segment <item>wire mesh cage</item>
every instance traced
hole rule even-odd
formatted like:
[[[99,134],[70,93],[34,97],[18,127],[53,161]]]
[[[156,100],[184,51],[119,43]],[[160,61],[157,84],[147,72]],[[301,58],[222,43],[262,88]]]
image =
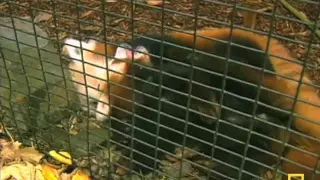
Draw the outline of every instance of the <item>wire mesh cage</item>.
[[[0,1],[0,46],[1,160],[1,178],[30,179],[72,179],[221,179],[320,179],[317,168],[320,150],[319,131],[320,98],[318,94],[318,70],[320,53],[319,46],[320,31],[318,27],[320,8],[320,2],[311,0],[205,0],[201,1],[185,0],[125,0],[121,1],[101,0],[30,0]]]

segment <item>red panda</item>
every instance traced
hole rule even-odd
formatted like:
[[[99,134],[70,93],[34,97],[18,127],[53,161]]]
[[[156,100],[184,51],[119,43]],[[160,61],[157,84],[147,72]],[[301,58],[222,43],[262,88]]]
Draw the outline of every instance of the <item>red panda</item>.
[[[264,87],[286,94],[292,97],[296,96],[300,76],[303,71],[303,67],[297,63],[291,62],[292,58],[287,49],[278,41],[274,39],[270,39],[269,45],[267,48],[268,37],[252,33],[244,30],[234,29],[232,33],[230,56],[231,60],[235,57],[242,63],[248,64],[257,68],[262,68],[265,61],[265,66],[266,70],[262,82],[260,80],[261,71],[235,63],[228,63],[228,75],[256,84],[262,83]],[[186,47],[193,48],[207,53],[218,55],[227,56],[228,44],[224,44],[210,38],[228,41],[231,37],[230,28],[222,28],[224,29],[198,30],[196,39],[192,34],[173,32],[163,37],[154,37],[159,41],[160,39]],[[320,99],[317,94],[318,89],[312,86],[311,80],[307,75],[303,75],[302,82],[298,95],[298,99],[310,102],[310,104],[298,100],[293,111],[301,116],[294,119],[294,127],[300,131],[320,139],[319,126],[313,123],[303,119],[303,117],[310,119],[316,122],[320,122],[317,114],[320,114]],[[149,53],[160,56],[161,43],[144,38],[141,38],[127,42],[134,48],[136,48],[135,57],[146,65],[159,68],[160,66],[160,58],[155,58],[144,53]],[[184,74],[189,71],[187,66],[191,64],[187,57],[189,53],[185,50],[174,48],[170,48],[168,44],[163,44],[163,57],[175,59],[188,65],[178,67],[175,63],[162,61],[162,71],[170,69],[173,73],[180,74]],[[293,99],[280,95],[269,90],[261,89],[260,99],[270,105],[290,111],[293,105]],[[210,70],[217,72],[222,72],[225,68],[225,63],[217,58],[210,58],[214,62],[209,63],[207,57],[205,61],[195,60],[195,64]],[[292,136],[299,146],[303,146],[307,149],[319,154],[320,147],[318,141],[309,140],[302,136]],[[311,171],[305,171],[303,167],[295,167],[284,162],[283,167],[287,173],[296,172],[297,169],[302,172],[306,172],[309,178]],[[290,159],[298,159],[291,154],[296,154],[300,153],[301,158],[305,156],[305,153],[289,149],[285,156]],[[260,54],[248,49],[236,47],[233,43],[263,51],[269,50],[269,54]],[[238,87],[239,83],[229,88],[235,89],[239,95],[248,89]],[[249,91],[246,93],[254,97],[255,91]],[[197,80],[206,81],[206,79],[199,76]],[[147,75],[142,72],[142,76],[148,76],[151,71],[147,71]],[[311,162],[302,160],[300,163],[307,164]],[[166,67],[166,63],[172,63]],[[317,160],[313,158],[312,162]],[[288,58],[289,61],[283,60]],[[194,45],[194,38],[196,41]]]
[[[107,47],[107,52],[109,56],[113,56],[116,54],[117,46],[108,44],[100,43],[91,39],[87,42],[75,40],[70,38],[65,40],[65,44],[63,51],[74,60],[69,64],[69,69],[75,86],[79,94],[80,101],[84,110],[87,110],[86,103],[87,105],[86,94],[88,95],[90,103],[89,108],[96,109],[95,116],[98,121],[103,121],[111,112],[110,104],[121,108],[125,110],[131,110],[131,100],[130,79],[125,75],[130,72],[130,67],[127,62],[122,62],[112,58],[107,59],[104,55]],[[120,110],[114,109],[112,114],[116,115],[120,117],[127,114]],[[110,81],[120,84],[122,86],[116,85],[110,86],[110,92],[107,91],[109,90],[108,76]],[[94,98],[99,101],[94,108],[92,104]],[[82,54],[81,56],[80,43],[82,43]],[[108,62],[108,68],[114,71],[109,71],[106,69],[107,65]],[[111,94],[109,103],[109,93]],[[114,57],[118,59],[122,57]]]
[[[264,51],[268,48],[271,55],[262,55],[254,54],[253,56],[251,51],[239,48],[231,51],[231,58],[240,54],[243,59],[242,63],[246,63],[256,67],[261,68],[263,64],[263,60],[267,60],[266,65],[267,72],[264,72],[264,77],[262,83],[264,87],[292,96],[297,93],[298,80],[302,72],[302,66],[282,59],[292,59],[287,49],[275,39],[271,39],[269,47],[267,48],[268,37],[259,35],[239,29],[234,29],[232,33],[233,42],[242,45],[253,44],[253,48]],[[202,37],[207,37],[222,40],[230,40],[230,29],[226,29],[200,30],[197,32],[197,36],[203,36],[196,38],[195,48],[205,52],[225,56],[228,45]],[[159,43],[153,43],[140,40],[134,41],[128,43],[134,47],[136,51],[141,51],[142,53],[135,52],[133,56],[141,62],[150,66],[159,66],[159,58],[154,60],[150,56],[143,53],[155,53],[160,56]],[[260,84],[260,76],[261,72],[252,68],[230,63],[228,69],[228,74],[246,81],[256,84]],[[293,104],[293,100],[284,96],[265,90],[261,90],[261,95],[260,99],[271,105],[287,110],[291,110]],[[308,84],[312,84],[310,78],[305,74],[301,80],[305,83],[301,86],[298,97],[301,99],[316,105],[320,105],[320,100],[317,94],[318,89]],[[294,111],[298,114],[317,122],[320,121],[317,116],[317,112],[320,112],[320,108],[313,105],[302,102],[297,102]],[[293,125],[300,131],[316,137],[320,139],[320,134],[318,130],[319,125],[314,124],[299,117],[296,117]],[[167,35],[164,39],[170,39],[171,42],[174,41],[183,46],[193,48],[194,35],[184,33],[172,32]],[[307,139],[302,136],[294,136],[290,138],[295,141],[298,146],[302,146],[306,149],[318,154],[320,148],[318,142]],[[308,156],[304,153],[290,148],[286,154],[288,159],[297,161],[305,165],[316,162],[316,157],[300,158],[296,158]],[[187,56],[188,52],[174,49],[175,48],[165,48],[164,57],[167,57],[185,61],[188,60]],[[224,72],[225,64],[216,58],[212,58],[216,62],[212,63],[208,63],[207,59],[203,62],[194,62],[206,67],[217,72]],[[83,51],[84,57],[91,57],[83,60],[105,67],[105,64],[100,63],[106,61],[104,56],[95,55],[88,51]],[[106,92],[108,84],[96,79],[87,77],[87,81],[94,87],[99,85],[104,91],[103,96],[97,96],[105,102],[107,97]],[[122,59],[131,59],[131,51],[126,50],[114,47],[108,47],[108,53],[112,52]],[[311,177],[311,171],[305,171],[303,167],[299,167],[285,162],[282,167],[287,172],[306,172],[307,177]],[[129,80],[123,76],[119,76],[110,72],[110,79],[127,86],[131,86]],[[189,71],[188,67],[180,68],[172,64],[169,66],[162,66],[173,72],[179,74],[185,74]],[[97,43],[93,46],[89,41],[85,46],[92,50],[103,54],[105,51],[105,45]],[[131,66],[126,66],[121,63],[113,69],[121,72],[130,74],[131,70]],[[131,92],[124,89],[116,92],[115,88],[113,93],[123,97],[131,98]],[[85,66],[92,75],[97,76],[99,73],[93,73],[99,69],[90,65]],[[75,69],[83,72],[81,61],[78,66],[70,64],[70,69]],[[68,53],[70,57],[81,60],[81,55],[73,54],[70,48]],[[84,76],[75,72],[74,79],[84,82]],[[109,106],[100,106],[99,112],[110,112]],[[131,104],[123,101],[117,105],[131,108]],[[86,95],[85,88],[82,84],[78,90]],[[105,72],[102,72],[101,79],[106,79]],[[88,96],[96,97],[97,93],[94,92]],[[274,72],[285,77],[282,77],[271,74]],[[111,104],[116,103],[121,101],[112,100]],[[97,115],[99,119],[105,118]],[[150,75],[148,70],[146,76]],[[295,80],[283,78],[288,77]],[[204,78],[200,80],[206,81]],[[78,42],[77,48],[80,43]],[[250,57],[255,57],[256,59]]]
[[[273,90],[289,95],[293,97],[296,95],[300,77],[302,72],[302,66],[296,63],[291,62],[293,59],[288,51],[280,42],[275,39],[270,39],[269,47],[267,47],[268,37],[255,34],[251,32],[239,29],[232,30],[232,37],[240,38],[246,41],[251,41],[261,48],[260,50],[265,51],[269,48],[270,62],[275,72],[283,77],[272,75],[266,73],[262,82],[262,85]],[[298,99],[311,103],[311,104],[299,101],[297,102],[294,110],[298,114],[315,122],[320,123],[320,118],[316,115],[320,113],[320,99],[318,95],[318,89],[311,84],[313,84],[311,80],[307,75],[303,75],[302,81],[303,83],[300,88]],[[213,41],[203,37],[215,38],[222,40],[229,40],[230,36],[230,28],[223,28],[225,29],[209,30],[201,30],[197,31],[197,36],[195,46],[195,48],[206,52],[210,51],[220,44],[216,41]],[[242,79],[247,80],[256,84],[260,84],[259,76],[260,72],[251,68],[236,66],[229,66],[230,70],[238,77]],[[294,101],[282,95],[277,95],[271,92],[263,91],[264,95],[262,95],[270,104],[287,110],[291,110]],[[299,117],[297,117],[294,123],[296,128],[300,131],[320,139],[320,126]],[[174,32],[167,35],[172,38],[178,39],[191,46],[194,44],[194,35],[178,32]],[[250,64],[263,63],[261,62],[247,62]],[[286,79],[288,78],[292,78],[294,80]]]
[[[280,42],[275,39],[270,39],[269,46],[267,48],[268,37],[256,34],[244,30],[236,29],[232,31],[232,38],[241,38],[246,41],[252,41],[263,51],[269,50],[270,65],[273,67],[269,69],[278,75],[273,75],[266,72],[261,84],[265,87],[288,95],[292,97],[296,95],[300,77],[303,71],[303,67],[297,63],[291,62],[293,59],[288,51]],[[305,134],[313,136],[320,140],[320,126],[317,124],[320,120],[317,114],[320,114],[320,99],[318,95],[319,89],[313,86],[310,78],[306,73],[302,77],[302,83],[294,110],[301,117],[296,117],[294,120],[294,127]],[[317,168],[318,157],[309,154],[292,148],[285,148],[287,151],[286,158],[302,165],[298,166],[285,160],[282,165],[283,170],[288,173],[304,173],[307,179],[311,179],[313,172],[312,168]],[[213,49],[218,49],[219,43],[215,41],[209,40],[201,37],[206,37],[226,40],[230,40],[230,29],[224,28],[225,29],[211,30],[201,30],[197,32],[197,36],[201,36],[196,38],[196,48],[207,52]],[[293,105],[293,100],[282,95],[278,95],[266,90],[261,92],[261,99],[263,99],[271,105],[290,111]],[[256,84],[260,84],[259,71],[243,66],[233,66],[229,64],[229,71],[235,76],[239,78]],[[296,146],[312,153],[320,154],[320,144],[317,140],[312,140],[301,135],[291,134],[291,142],[294,141]],[[175,32],[168,35],[172,38],[180,39],[182,41],[188,44],[192,45],[194,41],[192,35],[184,33]],[[260,62],[247,62],[253,65]],[[320,179],[320,176],[316,175],[314,179]],[[304,119],[303,118],[311,119],[314,123]],[[311,168],[308,171],[304,166]],[[222,69],[214,69],[220,71]],[[268,63],[266,63],[267,67],[268,69]],[[221,46],[226,47],[227,45]]]
[[[156,142],[159,149],[157,155],[162,156],[163,150],[171,152],[174,146],[171,142],[181,144],[183,138],[181,134],[184,130],[188,97],[179,93],[188,93],[188,81],[173,77],[176,76],[187,78],[191,68],[186,65],[182,65],[178,63],[164,61],[160,68],[160,59],[143,53],[160,54],[160,47],[161,43],[141,38],[139,38],[125,43],[127,43],[134,48],[133,58],[131,55],[131,50],[118,50],[123,53],[121,57],[127,60],[135,60],[140,63],[134,71],[134,75],[142,79],[151,79],[153,84],[146,83],[141,86],[136,86],[136,82],[134,88],[143,92],[146,96],[143,101],[144,108],[135,109],[135,114],[140,116],[135,117],[134,126],[134,144],[133,160],[139,162],[138,168],[143,172],[151,169],[155,162],[154,158],[150,159],[143,154],[153,157],[155,153],[155,149],[149,146],[155,146]],[[249,133],[248,129],[254,120],[249,117],[230,111],[224,107],[221,111],[216,105],[211,105],[221,98],[219,94],[202,86],[193,84],[192,92],[192,96],[209,101],[209,103],[204,103],[195,99],[191,98],[189,113],[190,120],[193,124],[189,124],[187,134],[193,138],[200,139],[206,143],[202,144],[201,153],[210,154],[214,137],[213,133],[216,127],[216,118],[220,113],[222,121],[219,126],[218,132],[224,136],[218,136],[216,145],[226,150],[216,150],[214,158],[239,168],[243,159],[224,151],[228,150],[238,154],[242,154],[245,147],[245,142]],[[277,120],[271,116],[265,113],[259,108],[257,114],[265,118],[265,122],[257,122],[253,128],[255,132],[273,137],[276,133],[277,129],[267,124]],[[169,58],[181,62],[188,62],[188,51],[165,44],[163,50],[164,58]],[[229,95],[225,95],[222,105],[249,114],[252,108],[252,105]],[[249,148],[247,157],[261,163],[270,165],[275,159],[260,150]],[[262,138],[258,135],[254,134],[249,141],[250,145],[265,150],[270,150],[269,141]],[[238,178],[238,171],[215,161],[214,170],[234,178]],[[200,80],[206,81],[221,85],[221,78],[201,73],[200,71],[196,71],[194,81]],[[253,162],[246,162],[243,168],[252,174],[257,175],[264,168]],[[174,39],[165,37],[165,41],[188,47],[188,44],[180,43]],[[199,112],[194,112],[200,110],[210,116],[209,121],[203,119]],[[247,179],[252,176],[245,172],[241,179]],[[150,65],[156,70],[144,68],[143,64]],[[157,110],[159,103],[161,103],[160,116]],[[160,92],[159,87],[160,80],[163,88]],[[159,132],[155,131],[159,120]],[[154,136],[156,133],[159,137],[158,142]],[[158,71],[162,68],[162,78]],[[159,40],[159,37],[151,37]]]

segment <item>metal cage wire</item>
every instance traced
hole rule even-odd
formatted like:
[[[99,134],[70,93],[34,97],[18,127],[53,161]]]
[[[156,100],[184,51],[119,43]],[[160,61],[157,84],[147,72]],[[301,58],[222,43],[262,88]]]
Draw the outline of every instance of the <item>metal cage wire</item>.
[[[124,112],[131,113],[132,117],[130,122],[125,122],[113,116],[107,115],[109,120],[107,125],[102,128],[107,128],[108,136],[111,136],[110,132],[115,132],[130,139],[132,145],[134,141],[134,134],[137,129],[135,126],[135,121],[142,120],[148,121],[156,125],[156,134],[147,133],[151,136],[154,136],[156,140],[154,148],[156,153],[151,158],[156,158],[159,151],[167,151],[160,148],[158,142],[160,138],[163,141],[170,141],[159,137],[160,128],[168,128],[161,125],[161,116],[167,116],[185,124],[182,132],[177,132],[183,135],[183,141],[181,145],[174,142],[169,142],[177,146],[182,146],[182,150],[181,154],[184,154],[187,138],[192,138],[200,142],[207,143],[195,137],[191,137],[187,133],[190,125],[197,127],[204,131],[209,131],[204,128],[189,121],[189,112],[193,110],[190,107],[192,97],[192,88],[193,84],[207,86],[193,80],[193,70],[209,71],[199,67],[194,67],[194,57],[196,53],[200,53],[205,54],[213,58],[224,59],[227,63],[223,73],[211,72],[209,73],[217,75],[223,78],[222,88],[205,87],[214,90],[218,90],[223,93],[219,102],[206,102],[232,111],[253,119],[257,119],[256,114],[258,106],[263,106],[286,113],[290,118],[289,122],[285,128],[286,133],[294,133],[305,138],[311,139],[319,142],[318,139],[297,131],[290,128],[294,117],[300,116],[292,111],[288,111],[259,102],[260,90],[267,90],[290,98],[294,101],[292,109],[294,109],[297,101],[307,103],[311,103],[298,99],[298,95],[302,82],[303,75],[307,67],[312,67],[308,62],[312,49],[317,49],[318,47],[312,44],[316,37],[311,35],[307,43],[299,40],[295,40],[275,34],[273,26],[278,19],[294,22],[312,27],[312,34],[317,30],[319,14],[319,10],[313,24],[300,21],[296,19],[277,14],[276,12],[279,7],[280,2],[276,0],[273,4],[272,13],[262,12],[245,7],[239,6],[236,2],[206,0],[202,3],[208,3],[215,6],[227,7],[232,9],[230,15],[230,23],[225,22],[213,19],[204,18],[199,15],[200,7],[200,1],[193,2],[193,6],[192,13],[178,12],[180,11],[165,8],[164,0],[160,7],[150,5],[137,1],[124,1],[120,3],[127,3],[131,10],[122,14],[114,12],[106,11],[109,5],[107,1],[96,1],[99,5],[92,7],[87,6],[83,1],[78,0],[66,2],[66,1],[53,0],[46,2],[50,10],[35,6],[35,2],[27,1],[23,3],[14,1],[4,1],[2,4],[6,6],[6,11],[1,12],[2,16],[10,18],[12,25],[7,25],[1,24],[0,26],[13,29],[15,40],[2,36],[0,37],[8,41],[15,41],[17,52],[5,47],[0,41],[0,50],[3,63],[0,68],[3,73],[1,75],[1,82],[8,81],[7,86],[0,82],[1,89],[5,89],[9,92],[8,97],[1,95],[1,107],[11,113],[6,113],[6,117],[13,121],[17,136],[22,143],[27,142],[23,134],[19,129],[19,119],[15,114],[22,114],[29,119],[35,118],[35,112],[40,113],[38,108],[28,104],[19,106],[26,108],[25,114],[14,107],[18,104],[14,101],[17,96],[12,93],[18,93],[29,99],[35,98],[33,89],[39,89],[30,83],[30,79],[36,79],[43,82],[45,92],[61,98],[65,97],[50,90],[53,83],[48,80],[47,75],[55,76],[62,81],[60,88],[66,89],[67,106],[59,108],[67,111],[70,115],[79,116],[76,112],[70,108],[74,102],[68,93],[79,93],[67,87],[68,81],[74,81],[67,78],[66,70],[73,71],[63,64],[64,56],[61,51],[63,44],[60,36],[61,32],[67,33],[70,36],[76,37],[81,40],[86,39],[93,39],[106,45],[118,45],[114,41],[110,41],[107,31],[110,31],[122,33],[126,36],[131,36],[131,39],[142,37],[161,42],[160,55],[160,70],[144,66],[143,68],[154,71],[160,74],[160,83],[155,85],[159,87],[158,96],[154,97],[143,92],[133,88],[135,86],[136,80],[143,83],[152,84],[146,80],[136,77],[133,69],[132,75],[125,74],[125,76],[132,78],[132,87],[125,87],[121,84],[109,81],[109,76],[107,79],[99,79],[115,86],[121,86],[134,92],[132,111],[128,111],[119,107],[111,106]],[[271,38],[276,38],[281,40],[288,41],[307,46],[306,59],[308,60],[303,61],[284,59],[286,61],[299,64],[303,66],[302,74],[300,76],[298,90],[294,98],[288,95],[262,86],[263,73],[266,72],[273,75],[280,76],[291,81],[297,81],[292,78],[282,76],[276,72],[272,72],[265,69],[266,62],[264,62],[264,68],[258,68],[244,63],[240,63],[230,57],[231,44],[237,46],[253,51],[257,52],[258,50],[243,46],[233,43],[231,38],[223,43],[228,44],[227,57],[221,57],[208,53],[201,52],[193,48],[189,48],[172,44],[169,45],[190,50],[192,57],[191,70],[188,78],[183,78],[163,71],[163,61],[174,63],[175,60],[164,57],[164,44],[170,44],[164,41],[163,37],[168,30],[172,31],[188,33],[194,36],[194,42],[193,46],[195,47],[197,37],[201,37],[196,33],[199,29],[198,24],[200,20],[218,26],[225,26],[231,29],[230,35],[232,35],[234,28],[242,29],[268,36],[267,50],[258,52],[270,56],[275,56],[268,52],[269,44]],[[39,47],[38,39],[40,35],[32,33],[24,32],[23,33],[34,36],[35,40],[35,47],[24,42],[18,41],[18,32],[23,32],[15,27],[14,18],[31,23],[34,32],[36,32],[36,25],[33,20],[35,17],[35,12],[49,12],[52,16],[52,23],[53,27],[46,27],[51,28],[54,33],[53,38],[40,37],[50,41],[54,41],[59,52],[54,52]],[[245,148],[242,156],[217,145],[217,139],[222,136],[234,141],[240,141],[218,133],[220,121],[218,119],[215,129],[212,133],[214,137],[212,142],[210,143],[213,147],[211,151],[211,157],[207,157],[212,161],[216,161],[227,166],[233,166],[219,160],[214,157],[215,151],[218,149],[223,150],[229,153],[242,158],[240,167],[232,167],[239,170],[237,179],[242,179],[242,173],[251,174],[243,169],[246,161],[251,161],[262,166],[267,166],[262,163],[246,157],[250,142],[251,134],[255,134],[265,138],[271,139],[275,142],[280,142],[277,139],[253,132],[253,124],[252,122],[248,131],[249,135],[245,143]],[[183,94],[187,96],[187,103],[186,107],[172,103],[173,105],[186,110],[186,118],[183,119],[161,112],[162,104],[161,95],[163,90],[171,90],[178,94]],[[268,16],[270,19],[270,26],[268,31],[255,30],[243,27],[242,25],[238,25],[234,21],[236,14],[239,10],[243,10],[258,13],[262,16]],[[232,77],[227,75],[229,62],[241,64],[241,65],[262,71],[261,83],[257,84],[252,83]],[[226,81],[230,79],[248,85],[259,88],[255,99],[251,99],[229,92],[225,92]],[[247,114],[222,105],[225,94],[234,96],[247,101],[253,102],[254,106],[251,114]],[[175,14],[193,19],[191,32],[186,32],[178,28],[172,27],[165,25],[166,18],[164,14]],[[188,93],[178,92],[168,87],[163,86],[163,75],[165,75],[187,81],[189,86]],[[110,148],[112,143],[120,147],[129,149],[130,153],[128,158],[121,154],[121,157],[129,159],[130,163],[129,168],[117,163],[112,161],[108,158],[108,164],[115,164],[120,167],[127,169],[131,172],[139,175],[139,173],[132,171],[133,161],[132,157],[134,150],[133,146],[127,147],[112,139],[108,139],[107,143],[107,147],[100,147],[108,150],[108,157],[112,156]],[[150,8],[161,12],[161,17],[159,17],[160,25],[153,22],[152,17],[148,21],[135,18],[136,15],[135,10],[136,6],[143,8]],[[139,22],[148,26],[156,27],[160,29],[161,41],[146,36],[139,32],[135,32],[134,26],[140,26]],[[135,94],[142,94],[158,100],[157,109],[153,109],[135,101]],[[278,161],[286,159],[282,155],[286,146],[303,152],[311,154],[319,159],[317,154],[307,151],[282,141],[281,153],[278,154],[260,149],[268,154],[278,157]],[[91,109],[89,108],[85,115],[86,119],[86,148],[81,147],[88,157],[94,154],[89,150],[91,145],[90,141],[89,118]],[[123,30],[109,25],[106,19],[110,16],[120,18],[129,23],[127,30]],[[156,123],[134,112],[137,107],[142,107],[157,113]],[[82,25],[93,26],[98,27],[103,34],[101,38],[100,37],[88,36],[83,33]],[[82,10],[93,12],[103,16],[99,20],[90,22],[82,19],[81,14]],[[132,130],[129,135],[111,127],[113,121],[130,127]],[[59,65],[43,59],[42,54],[44,52],[55,54],[61,62]],[[71,10],[76,11],[76,17],[60,14],[58,11],[59,6],[69,6],[71,15]],[[61,68],[61,76],[45,70],[44,63]],[[32,67],[22,60],[26,57],[37,60],[40,62],[40,69]],[[20,48],[21,45],[36,49],[34,56],[24,54]],[[69,21],[73,21],[77,26],[70,30],[63,28],[61,24],[64,20]],[[228,175],[220,173],[212,169],[208,169],[204,177],[197,177],[207,179],[213,174],[219,174],[224,177],[228,178]],[[22,93],[14,89],[13,82],[23,84],[27,89],[27,93]],[[26,9],[32,20],[28,20],[20,17],[17,9]],[[34,77],[26,71],[26,68],[37,70],[42,72],[42,77]],[[21,82],[10,76],[13,71],[24,76],[24,82]],[[5,55],[5,51],[9,51],[18,54],[19,62]],[[73,155],[73,145],[70,133],[67,138],[68,150]],[[18,72],[11,68],[9,64],[20,64],[22,68],[22,72]],[[31,136],[36,145],[41,138],[34,130]],[[301,3],[305,3],[312,4],[318,8],[320,7],[320,3],[316,1],[311,1],[301,0]],[[157,170],[157,166],[155,161],[152,168],[152,174],[163,173]],[[105,48],[104,56],[106,61],[110,58],[115,58],[107,54],[109,49]],[[48,100],[40,99],[49,104],[48,108],[55,105],[51,101],[49,94]],[[97,78],[87,73],[85,69],[85,63],[82,63],[83,73],[87,76]],[[91,98],[86,92],[86,106],[89,107]],[[272,170],[276,171],[280,170],[280,164],[275,167],[266,167]],[[110,92],[110,88],[108,85],[108,97],[113,96],[117,96],[117,98],[122,98]],[[196,166],[202,166],[193,162],[182,157],[182,159]],[[183,168],[179,168],[178,178],[182,178]],[[83,86],[87,88],[89,86],[85,77]],[[113,173],[109,165],[108,176],[111,177]],[[276,128],[284,128],[279,125],[270,123]],[[214,41],[222,41],[208,37],[202,37]],[[31,128],[36,128],[34,124],[25,124]],[[141,66],[133,61],[133,66]],[[106,62],[106,70],[111,71]],[[318,88],[318,85],[310,84],[306,84]],[[83,52],[80,50],[82,59],[84,58]],[[98,67],[97,65],[86,62],[88,64]],[[313,169],[314,174],[318,173],[316,169]],[[304,117],[300,117],[307,121],[311,121]],[[253,174],[251,175],[260,178],[259,175]],[[80,42],[80,49],[83,50],[82,44]],[[164,152],[168,154],[175,155],[171,152]],[[149,54],[152,58],[157,55]],[[67,129],[71,128],[67,122]],[[30,120],[32,123],[38,120]],[[91,167],[91,161],[89,161],[89,167]],[[292,161],[293,165],[298,163]],[[206,100],[199,99],[201,102]],[[74,30],[78,32],[74,34]],[[274,175],[273,179],[277,179]],[[98,23],[96,21],[103,21]],[[93,51],[91,53],[98,53]]]

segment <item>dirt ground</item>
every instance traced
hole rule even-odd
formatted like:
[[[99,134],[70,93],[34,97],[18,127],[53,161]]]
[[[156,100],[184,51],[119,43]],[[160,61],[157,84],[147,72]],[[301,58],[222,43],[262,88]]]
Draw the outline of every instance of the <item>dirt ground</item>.
[[[102,40],[106,37],[109,42],[124,41],[132,38],[132,34],[161,33],[162,29],[161,24],[163,24],[164,32],[175,30],[190,30],[213,27],[225,27],[232,22],[236,25],[242,25],[244,21],[244,12],[240,11],[240,7],[246,7],[255,10],[260,10],[265,9],[264,13],[270,14],[268,15],[258,14],[256,19],[255,30],[267,32],[272,28],[274,35],[278,35],[279,37],[291,51],[293,55],[303,62],[308,61],[308,70],[316,83],[320,84],[320,73],[319,69],[320,61],[320,37],[313,35],[311,30],[278,2],[276,8],[276,17],[273,22],[270,15],[275,4],[273,0],[205,0],[201,1],[196,9],[196,0],[168,0],[164,5],[165,10],[163,14],[161,6],[150,5],[146,2],[142,0],[136,0],[134,5],[130,1],[120,0],[116,1],[106,0],[102,4],[102,0],[66,0],[62,1],[56,0],[19,0],[0,3],[0,14],[19,17],[28,16],[33,18],[37,17],[38,25],[46,30],[52,40],[61,42],[67,37],[71,37],[88,39],[92,38]],[[320,3],[314,0],[305,1],[291,0],[286,1],[305,14],[308,19],[312,22],[319,21]],[[193,15],[197,11],[198,20],[196,27]],[[235,3],[238,10],[233,12]],[[310,47],[310,39],[312,39]]]

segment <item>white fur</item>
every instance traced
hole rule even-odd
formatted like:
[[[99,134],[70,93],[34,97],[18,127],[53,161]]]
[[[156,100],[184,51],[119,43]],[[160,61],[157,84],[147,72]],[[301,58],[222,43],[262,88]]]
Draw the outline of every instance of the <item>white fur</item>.
[[[84,50],[89,50],[94,51],[96,45],[96,41],[90,40],[87,42],[81,42],[77,40],[69,38],[65,40],[66,44],[64,48],[69,57],[79,60],[81,61],[74,61],[69,64],[69,69],[70,67],[73,80],[78,92],[82,94],[79,94],[80,103],[84,105],[87,104],[87,98],[86,93],[89,98],[89,109],[96,109],[95,115],[99,121],[105,120],[105,116],[97,112],[101,112],[108,115],[110,113],[109,102],[109,98],[106,98],[105,92],[101,92],[97,90],[98,86],[103,86],[106,82],[99,79],[107,80],[106,61],[100,61],[96,59],[91,59],[87,58],[86,53],[92,53]],[[103,102],[98,102],[96,107],[94,107],[92,102],[97,101],[93,99],[97,99]],[[82,62],[82,57],[80,52],[80,42],[83,50],[83,60]],[[87,106],[82,106],[83,111],[87,111],[88,110]],[[98,56],[90,56],[88,57],[105,58],[102,56],[96,55]],[[92,64],[83,63],[84,62],[88,62]],[[81,71],[79,72],[72,71],[73,70]],[[87,89],[85,86],[85,81],[87,85]],[[94,64],[95,66],[91,65]]]
[[[148,53],[148,50],[143,46],[138,46],[135,50],[134,55],[134,59],[139,59],[143,57],[143,56],[147,56],[148,55],[143,53]]]
[[[99,98],[99,102],[97,104],[96,110],[97,112],[95,114],[97,122],[98,121],[104,121],[106,119],[109,114],[110,116],[110,104],[108,96],[102,96]],[[100,102],[101,101],[103,102]]]
[[[106,60],[105,56],[99,55],[89,51],[94,51],[97,45],[97,42],[93,40],[89,40],[88,42],[81,42],[77,40],[73,39],[68,39],[64,42],[67,44],[64,49],[71,58],[76,59],[81,61],[74,61],[69,64],[69,68],[80,72],[71,71],[72,76],[73,80],[78,92],[82,94],[79,94],[80,103],[84,105],[87,104],[87,98],[86,94],[88,94],[90,104],[89,108],[97,110],[94,113],[96,120],[101,121],[105,120],[107,116],[111,113],[111,109],[108,92],[107,85],[108,75],[111,80],[112,76],[116,76],[117,74],[111,71],[121,72],[125,69],[126,63],[113,63],[115,59]],[[127,53],[129,50],[122,47],[118,47],[116,51],[115,57],[119,59],[124,59],[128,58]],[[93,106],[92,102],[97,101],[93,99],[97,99],[99,100],[96,107]],[[82,44],[83,60],[81,59],[80,43]],[[108,63],[108,67],[110,71],[106,70],[106,62]],[[83,110],[88,110],[86,106],[83,106]],[[128,45],[124,45],[124,47],[129,48]],[[99,86],[101,91],[97,90],[98,86]],[[86,80],[87,87],[84,86]],[[83,73],[85,71],[86,75]],[[85,63],[89,62],[90,64]],[[105,89],[101,89],[102,87]]]
[[[103,102],[98,102],[97,106],[96,119],[99,121],[104,121],[102,120],[106,119],[106,115],[109,115],[111,110],[109,102],[108,96],[101,96],[99,100]],[[121,72],[124,68],[125,65],[126,67],[126,63],[118,63],[116,64],[111,65],[113,66],[108,66],[111,68],[108,68],[116,72]],[[109,72],[109,80],[110,78],[110,77],[112,73],[113,72]]]
[[[126,44],[123,44],[119,45],[124,47],[118,47],[115,54],[115,58],[120,59],[130,59],[128,55],[133,52],[129,49],[131,48],[130,45]],[[134,51],[133,57],[135,60],[138,59],[142,58],[142,57],[146,55],[143,53],[148,53],[147,49],[143,46],[138,46]]]
[[[82,60],[81,55],[81,54],[82,53],[77,53],[78,50],[80,52],[80,47],[82,46],[82,49],[85,50],[91,50],[91,51],[95,49],[96,42],[93,40],[91,40],[87,42],[81,42],[81,46],[80,45],[80,41],[71,38],[67,38],[65,41],[65,45],[66,44],[63,49],[64,49],[71,58],[79,60]]]
[[[135,50],[140,52],[147,53],[148,53],[148,50],[143,46],[138,46]]]
[[[268,120],[268,115],[264,113],[260,113],[262,114],[259,114],[256,116],[264,120]]]
[[[115,58],[120,59],[124,59],[128,58],[127,53],[127,51],[131,51],[122,47],[118,47],[114,56]]]

